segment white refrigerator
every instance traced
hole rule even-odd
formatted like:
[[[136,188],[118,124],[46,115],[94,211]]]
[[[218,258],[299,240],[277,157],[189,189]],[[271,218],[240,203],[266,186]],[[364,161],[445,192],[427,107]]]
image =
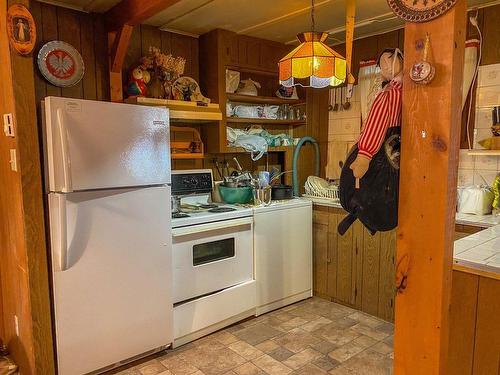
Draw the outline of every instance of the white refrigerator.
[[[60,375],[79,375],[104,369],[164,348],[173,342],[173,306],[172,301],[169,119],[168,109],[122,104],[53,97],[46,97],[43,104],[45,176],[48,198],[54,322],[58,371]]]

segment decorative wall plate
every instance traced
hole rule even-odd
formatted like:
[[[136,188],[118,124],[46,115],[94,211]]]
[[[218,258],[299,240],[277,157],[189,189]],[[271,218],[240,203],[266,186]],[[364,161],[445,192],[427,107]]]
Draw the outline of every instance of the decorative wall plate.
[[[443,14],[453,6],[454,6],[457,0],[387,0],[388,5],[392,8],[393,12],[399,17],[410,22],[425,22],[433,19]]]
[[[425,40],[423,52],[423,56],[422,60],[415,63],[412,67],[410,71],[410,77],[415,83],[420,84],[426,84],[430,83],[433,79],[435,75],[435,67],[428,62],[428,55],[430,47],[430,36],[428,33]]]
[[[38,66],[43,76],[52,84],[59,87],[68,87],[76,85],[83,77],[84,73],[84,63],[81,55],[74,47],[67,43],[60,41],[51,41],[42,46],[38,54]]]
[[[7,31],[11,46],[21,54],[26,55],[32,52],[36,41],[36,28],[34,20],[31,14],[27,8],[20,4],[15,4],[10,6],[7,13]]]
[[[193,78],[187,76],[183,76],[174,81],[172,88],[172,93],[175,100],[201,102],[210,103],[210,99],[207,98],[202,95],[199,85]]]

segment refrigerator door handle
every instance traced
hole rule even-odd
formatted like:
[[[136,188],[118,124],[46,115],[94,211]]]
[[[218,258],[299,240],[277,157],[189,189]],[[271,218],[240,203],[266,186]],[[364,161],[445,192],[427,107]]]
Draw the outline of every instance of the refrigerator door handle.
[[[56,114],[57,112],[57,121],[61,147],[62,165],[62,170],[63,174],[64,184],[61,191],[66,193],[68,192],[72,192],[71,166],[67,135],[66,127],[64,121],[62,108],[58,108]]]
[[[65,271],[67,268],[67,225],[66,202],[66,198],[64,194],[54,194],[51,196],[52,200],[53,210],[51,210],[53,216],[51,217],[53,229],[58,229],[52,231],[52,251],[55,256],[56,254],[56,261],[54,264],[56,268],[55,271]]]

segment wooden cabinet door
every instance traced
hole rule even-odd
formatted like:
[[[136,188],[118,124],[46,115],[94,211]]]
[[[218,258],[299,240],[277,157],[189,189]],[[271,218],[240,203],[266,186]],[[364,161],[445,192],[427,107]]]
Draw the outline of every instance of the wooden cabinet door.
[[[500,280],[480,276],[479,285],[476,325],[476,332],[474,354],[474,361],[473,374],[481,375],[483,374],[500,375],[500,284]]]
[[[337,287],[335,299],[340,302],[351,306],[356,307],[357,293],[359,293],[358,276],[361,271],[359,254],[359,250],[362,243],[362,228],[360,222],[356,221],[343,236],[337,234],[336,253],[337,281]],[[335,213],[338,223],[345,217],[346,213]],[[333,228],[337,232],[337,227]]]
[[[327,297],[327,280],[328,272],[327,268],[328,256],[328,210],[324,211],[315,209],[313,212],[313,285],[313,293],[321,297]]]
[[[380,258],[379,286],[378,309],[377,316],[385,320],[390,321],[394,321],[394,313],[396,288],[395,275],[395,260],[396,238],[396,230],[380,233],[380,250],[379,254]]]
[[[337,283],[338,245],[337,247],[338,239],[338,234],[337,230],[338,222],[338,216],[330,211],[329,216],[328,234],[327,275],[327,292],[328,296],[332,299],[337,299]]]

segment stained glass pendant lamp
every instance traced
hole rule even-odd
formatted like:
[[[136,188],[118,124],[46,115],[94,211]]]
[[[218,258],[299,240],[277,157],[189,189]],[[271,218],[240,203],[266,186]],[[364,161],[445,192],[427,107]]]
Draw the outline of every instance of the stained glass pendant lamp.
[[[306,32],[296,35],[301,44],[279,61],[279,76],[280,84],[286,87],[290,87],[298,85],[305,87],[321,88],[329,86],[337,86],[343,84],[346,79],[346,59],[336,52],[324,43],[329,35],[326,32],[315,32],[314,7],[314,0],[312,0],[311,12],[312,32]]]

